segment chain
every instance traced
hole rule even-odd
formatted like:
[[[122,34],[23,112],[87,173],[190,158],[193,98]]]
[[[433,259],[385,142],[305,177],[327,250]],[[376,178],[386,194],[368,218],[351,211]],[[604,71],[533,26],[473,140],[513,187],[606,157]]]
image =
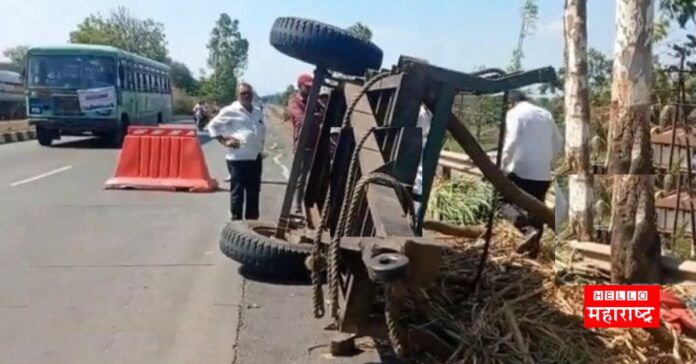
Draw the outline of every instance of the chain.
[[[402,358],[407,355],[406,347],[403,344],[398,332],[398,299],[396,296],[396,283],[390,283],[385,285],[385,317],[388,333],[388,337],[392,346],[392,348],[398,357]]]

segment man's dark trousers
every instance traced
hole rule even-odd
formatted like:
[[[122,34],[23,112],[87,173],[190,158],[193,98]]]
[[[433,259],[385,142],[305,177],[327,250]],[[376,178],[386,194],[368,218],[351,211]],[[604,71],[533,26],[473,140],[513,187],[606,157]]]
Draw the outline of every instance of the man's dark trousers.
[[[259,217],[259,202],[261,185],[262,165],[262,157],[259,155],[256,160],[228,160],[227,165],[230,177],[230,208],[232,220],[242,220],[242,218],[249,220],[257,220]]]
[[[543,234],[543,227],[544,223],[542,219],[531,215],[519,207],[513,204],[501,197],[501,213],[504,218],[512,222],[517,229],[526,235],[535,233],[531,244],[538,246]],[[512,172],[507,177],[520,188],[540,201],[545,202],[545,197],[551,184],[551,181],[540,181],[524,179],[519,177]]]

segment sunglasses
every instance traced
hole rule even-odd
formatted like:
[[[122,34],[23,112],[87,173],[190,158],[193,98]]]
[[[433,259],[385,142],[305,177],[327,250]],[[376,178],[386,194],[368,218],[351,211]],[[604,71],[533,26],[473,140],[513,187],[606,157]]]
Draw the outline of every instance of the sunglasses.
[[[245,91],[244,92],[240,92],[240,96],[247,96],[251,95],[251,92]]]

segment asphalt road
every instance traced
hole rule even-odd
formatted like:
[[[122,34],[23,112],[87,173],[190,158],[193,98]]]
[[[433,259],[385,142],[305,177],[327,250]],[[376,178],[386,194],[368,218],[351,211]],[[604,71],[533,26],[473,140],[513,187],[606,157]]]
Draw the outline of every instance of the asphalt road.
[[[371,351],[350,359],[327,358],[326,349],[330,334],[322,330],[329,322],[314,319],[311,315],[310,288],[305,286],[277,285],[249,280],[240,274],[238,265],[221,254],[218,248],[218,235],[228,216],[228,196],[225,190],[209,194],[105,190],[101,187],[114,171],[118,150],[103,147],[96,139],[72,138],[57,142],[53,148],[40,147],[35,141],[0,145],[0,330],[0,363],[17,364],[134,363],[358,363],[379,362]],[[274,220],[278,214],[291,160],[287,131],[270,122],[262,194],[262,218]],[[203,148],[210,171],[221,183],[226,174],[223,147],[202,135]]]

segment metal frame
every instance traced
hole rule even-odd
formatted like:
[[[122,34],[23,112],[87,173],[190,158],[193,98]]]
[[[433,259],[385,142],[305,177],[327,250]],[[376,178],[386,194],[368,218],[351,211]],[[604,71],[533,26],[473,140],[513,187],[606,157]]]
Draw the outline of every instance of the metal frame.
[[[307,225],[313,229],[322,215],[328,214],[329,235],[335,238],[341,208],[347,186],[356,182],[348,180],[348,167],[354,154],[359,168],[358,177],[381,173],[393,177],[405,189],[411,191],[421,157],[423,168],[423,194],[421,212],[413,225],[410,210],[393,186],[370,184],[357,210],[354,225],[348,228],[347,235],[340,240],[342,282],[337,321],[339,331],[358,335],[385,336],[385,323],[376,323],[369,317],[376,285],[384,283],[376,279],[371,258],[383,252],[401,253],[408,258],[408,269],[397,279],[398,283],[413,288],[428,286],[434,279],[440,264],[441,247],[419,237],[446,131],[450,129],[467,151],[483,151],[463,125],[453,127],[458,121],[451,113],[455,95],[460,91],[479,95],[499,93],[541,82],[555,82],[555,71],[550,67],[506,76],[499,69],[489,69],[471,75],[430,65],[413,57],[402,57],[397,65],[379,76],[370,72],[364,80],[341,80],[332,94],[316,145],[308,145],[308,121],[313,113],[306,113],[298,147],[290,175],[276,237],[285,237],[289,232],[289,213],[296,187],[296,181],[301,172],[307,174],[305,202]],[[342,129],[335,156],[327,156],[331,127],[339,126],[351,103],[355,103],[347,126]],[[423,150],[421,130],[416,126],[420,105],[426,105],[433,115],[427,140]],[[326,70],[320,68],[315,71],[315,82],[310,92],[307,110],[314,110],[321,81],[329,76]],[[381,79],[372,84],[362,98],[356,100],[366,84],[376,77]],[[475,163],[485,174],[489,170],[472,154]],[[328,189],[331,194],[328,206],[323,204]],[[357,142],[364,139],[363,147],[356,151]],[[332,239],[322,239],[324,245]]]

